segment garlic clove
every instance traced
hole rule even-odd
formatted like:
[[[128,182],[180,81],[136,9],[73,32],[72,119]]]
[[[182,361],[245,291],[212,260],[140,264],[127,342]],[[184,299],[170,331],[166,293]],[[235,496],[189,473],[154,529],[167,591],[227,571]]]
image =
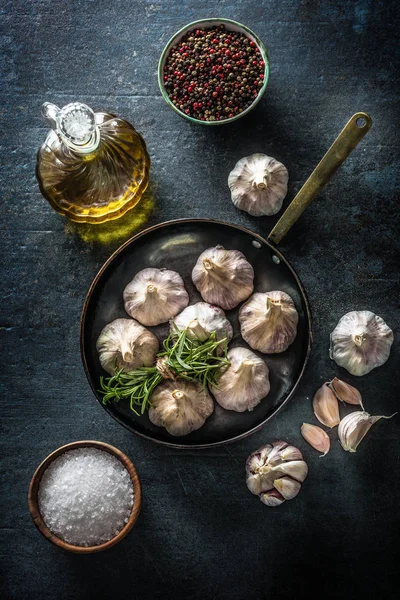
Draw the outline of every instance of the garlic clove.
[[[99,336],[96,343],[96,347],[101,365],[110,375],[114,375],[116,370],[123,369],[126,373],[139,367],[148,366],[152,366],[156,358],[159,348],[159,342],[155,335],[149,331],[134,319],[124,319],[120,318],[113,321],[104,327]]]
[[[183,310],[189,303],[189,296],[185,288],[184,283],[180,275],[173,271],[165,269],[147,268],[136,274],[132,281],[125,288],[123,294],[124,303],[126,312],[141,323],[150,326],[154,326],[168,321]]]
[[[364,411],[356,411],[344,417],[340,422],[338,429],[338,434],[341,445],[345,451],[356,452],[358,446],[373,425],[382,418],[389,419],[393,417],[396,413],[390,416],[372,416],[368,413]]]
[[[280,493],[285,500],[290,500],[294,498],[299,492],[301,488],[301,484],[297,481],[289,477],[285,476],[274,481],[274,486]]]
[[[189,328],[189,332],[193,339],[199,339],[199,341],[205,341],[214,331],[216,334],[216,339],[221,340],[225,338],[229,341],[233,335],[233,329],[231,324],[226,317],[224,311],[220,308],[204,302],[199,302],[195,304],[187,306],[184,310],[173,319],[170,324],[171,333],[178,332]],[[203,337],[207,334],[207,338]]]
[[[318,420],[324,425],[331,428],[339,424],[340,420],[339,407],[337,399],[335,395],[326,382],[317,391],[313,399],[313,407],[314,413]]]
[[[300,482],[303,482],[306,477],[308,472],[308,468],[306,462],[302,460],[297,461],[291,461],[282,463],[275,466],[270,469],[273,471],[283,475],[287,475],[295,479]]]
[[[281,440],[273,442],[272,449],[268,457],[268,463],[273,466],[282,463],[285,459],[282,454],[288,446],[287,442]]]
[[[268,474],[261,475],[263,474],[249,474],[246,478],[246,483],[249,491],[255,495],[258,495],[263,492],[273,489],[273,477]]]
[[[322,456],[324,456],[329,452],[330,448],[330,440],[326,432],[319,427],[311,424],[303,423],[301,429],[301,433],[304,439],[315,449],[321,452],[323,452]]]
[[[203,426],[207,418],[213,413],[214,405],[212,398],[202,384],[197,382],[181,380],[166,380],[155,388],[151,397],[151,405],[149,409],[149,419],[155,426],[164,427],[172,436],[182,436],[187,435]]]
[[[260,500],[266,505],[272,507],[281,505],[285,500],[278,490],[274,489],[265,492],[260,494]]]
[[[281,457],[286,461],[290,461],[303,460],[303,456],[300,450],[297,448],[293,446],[286,446],[280,453]]]
[[[339,400],[348,404],[355,405],[360,405],[364,411],[361,393],[354,387],[347,383],[342,381],[335,377],[328,385],[332,389],[336,396]]]
[[[277,353],[284,352],[294,340],[296,336],[299,317],[292,298],[283,291],[273,291],[265,293],[254,293],[240,309],[239,314],[239,319],[242,337],[252,348],[264,353]]]
[[[381,317],[369,311],[351,311],[341,318],[330,336],[330,356],[338,365],[347,369],[352,375],[361,376],[367,374],[373,369],[384,364],[389,357],[394,337],[393,332]]]
[[[217,386],[212,388],[212,393],[218,403],[225,409],[240,412],[249,411],[259,404],[262,399],[266,397],[270,390],[269,375],[269,370],[264,360],[248,349],[240,347],[236,347],[229,350],[227,354],[227,358],[231,364],[222,372],[217,381]]]
[[[256,153],[239,160],[229,175],[228,180],[232,201],[236,207],[247,212],[253,216],[275,215],[281,208],[283,201],[287,193],[288,172],[285,166],[274,158],[261,153]]]
[[[206,250],[200,255],[192,272],[192,279],[194,284],[204,300],[209,303],[220,307],[225,310],[229,310],[235,307],[241,302],[249,297],[253,291],[254,270],[242,252],[235,250],[226,250],[221,246],[217,246]]]

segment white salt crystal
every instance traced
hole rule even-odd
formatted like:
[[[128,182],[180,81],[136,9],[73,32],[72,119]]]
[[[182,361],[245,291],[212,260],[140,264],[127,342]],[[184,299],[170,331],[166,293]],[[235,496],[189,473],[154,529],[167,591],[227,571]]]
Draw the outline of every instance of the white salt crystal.
[[[89,447],[68,451],[53,461],[43,474],[38,493],[39,510],[46,525],[53,533],[70,544],[82,546],[98,545],[112,538],[121,530],[128,520],[133,507],[133,486],[129,473],[119,459],[108,453],[96,448]]]

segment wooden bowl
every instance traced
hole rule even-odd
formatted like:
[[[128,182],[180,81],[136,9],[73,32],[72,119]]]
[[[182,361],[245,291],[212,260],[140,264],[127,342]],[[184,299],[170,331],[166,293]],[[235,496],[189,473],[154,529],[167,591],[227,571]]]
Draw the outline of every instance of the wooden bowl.
[[[29,487],[28,498],[29,511],[36,526],[44,537],[55,545],[67,551],[80,554],[86,554],[99,552],[107,549],[115,545],[126,536],[133,527],[139,515],[141,508],[141,486],[139,478],[135,468],[133,464],[126,455],[116,448],[108,444],[102,442],[86,440],[69,443],[55,450],[39,465],[33,476]],[[38,492],[41,480],[44,473],[51,463],[57,458],[64,453],[71,450],[86,447],[94,447],[109,453],[119,459],[128,471],[131,478],[134,490],[134,502],[130,516],[128,521],[117,535],[106,542],[95,546],[80,546],[69,544],[54,534],[46,525],[40,513],[38,503]]]

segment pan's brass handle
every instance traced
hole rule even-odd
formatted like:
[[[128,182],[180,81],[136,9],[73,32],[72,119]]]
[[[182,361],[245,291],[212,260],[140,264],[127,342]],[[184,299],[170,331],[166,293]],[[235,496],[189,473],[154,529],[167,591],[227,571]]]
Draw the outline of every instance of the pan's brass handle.
[[[372,124],[372,118],[366,113],[360,112],[353,115],[320,162],[316,167],[302,187],[270,233],[267,239],[274,243],[278,244],[312,201],[331,178],[336,171],[369,130]]]

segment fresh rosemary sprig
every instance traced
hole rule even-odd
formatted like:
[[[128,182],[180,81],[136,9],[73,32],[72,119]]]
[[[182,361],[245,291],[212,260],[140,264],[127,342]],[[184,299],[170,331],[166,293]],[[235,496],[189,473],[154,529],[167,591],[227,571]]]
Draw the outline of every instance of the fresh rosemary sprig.
[[[172,378],[177,378],[200,381],[204,387],[217,385],[217,376],[220,369],[229,363],[226,357],[227,351],[227,338],[218,341],[214,331],[205,342],[191,339],[187,336],[186,330],[181,331],[175,330],[163,341],[163,351],[157,355],[158,359],[164,359],[166,367]],[[100,378],[100,392],[103,396],[102,403],[106,405],[112,400],[129,399],[131,410],[137,415],[143,414],[150,403],[151,394],[157,385],[165,378],[162,374],[162,369],[155,367],[140,367],[130,372],[118,371],[112,377]],[[140,414],[134,407],[141,407]]]

